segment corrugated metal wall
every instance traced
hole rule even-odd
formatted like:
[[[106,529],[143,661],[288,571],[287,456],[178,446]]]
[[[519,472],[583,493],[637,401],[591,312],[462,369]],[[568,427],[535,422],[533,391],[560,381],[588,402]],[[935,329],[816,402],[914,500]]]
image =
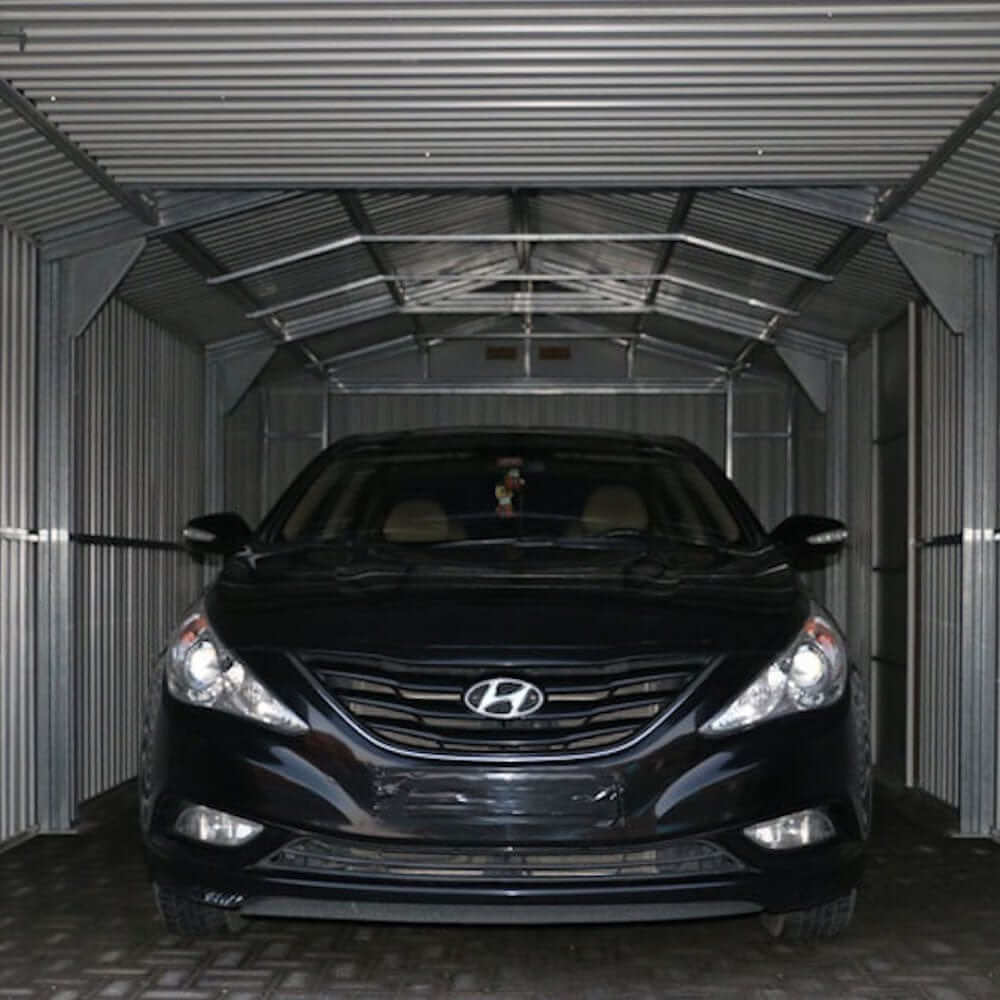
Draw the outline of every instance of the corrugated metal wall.
[[[149,664],[186,605],[198,592],[202,572],[189,557],[164,545],[177,543],[182,522],[202,511],[203,469],[203,365],[201,356],[122,303],[112,299],[77,343],[76,382],[77,498],[74,523],[77,599],[75,633],[78,689],[77,728],[79,797],[87,799],[134,775],[137,761],[141,700]]]
[[[867,685],[871,686],[871,664],[873,531],[872,500],[873,478],[872,472],[873,404],[873,344],[869,339],[848,361],[848,463],[850,471],[850,484],[848,508],[849,540],[847,546],[848,572],[848,611],[845,630],[852,660],[861,672]]]
[[[909,464],[911,458],[909,417],[911,365],[909,355],[908,326],[906,317],[877,332],[875,340],[873,502],[874,506],[873,603],[872,657],[875,677],[872,710],[877,722],[874,742],[876,760],[883,772],[901,781],[907,779],[909,713],[908,690],[915,665],[909,656],[907,595],[910,551],[908,542]]]
[[[249,522],[254,524],[262,515],[262,491],[261,486],[264,427],[263,406],[263,394],[256,389],[245,394],[239,404],[223,421],[224,479],[224,508],[238,512]]]
[[[0,843],[31,829],[36,824],[35,675],[34,612],[35,580],[35,546],[23,536],[35,526],[34,482],[35,472],[36,356],[36,306],[37,254],[32,244],[0,225]]]
[[[917,551],[918,593],[917,636],[918,669],[917,684],[917,776],[920,787],[957,807],[959,791],[959,713],[961,652],[962,532],[962,341],[949,330],[937,313],[928,307],[921,312],[919,377],[921,404],[919,408],[918,533],[921,543]]]
[[[791,387],[766,387],[737,380],[734,393],[733,434],[733,479],[758,515],[766,530],[772,529],[790,513],[791,433],[788,410]]]

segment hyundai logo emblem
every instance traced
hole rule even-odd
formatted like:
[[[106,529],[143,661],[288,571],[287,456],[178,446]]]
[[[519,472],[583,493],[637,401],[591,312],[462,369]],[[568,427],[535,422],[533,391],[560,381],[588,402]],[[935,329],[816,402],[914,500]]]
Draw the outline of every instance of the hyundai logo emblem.
[[[469,687],[464,694],[464,703],[472,712],[490,719],[504,720],[524,718],[538,711],[544,703],[544,694],[536,685],[523,680],[506,677],[497,677],[483,680]]]

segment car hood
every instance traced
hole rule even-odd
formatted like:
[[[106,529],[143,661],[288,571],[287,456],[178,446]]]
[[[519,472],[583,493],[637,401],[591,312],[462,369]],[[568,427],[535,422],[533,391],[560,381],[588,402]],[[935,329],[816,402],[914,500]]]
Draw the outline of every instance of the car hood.
[[[578,662],[667,654],[707,656],[733,651],[777,653],[791,641],[808,614],[809,600],[796,575],[773,548],[747,554],[702,548],[670,553],[627,547],[603,552],[551,550],[470,555],[466,551],[425,559],[368,551],[350,556],[341,551],[312,552],[308,559],[286,553],[246,553],[230,562],[206,594],[206,611],[220,639],[233,651],[267,648],[342,654],[376,655],[411,660],[452,658],[510,665],[539,659]]]

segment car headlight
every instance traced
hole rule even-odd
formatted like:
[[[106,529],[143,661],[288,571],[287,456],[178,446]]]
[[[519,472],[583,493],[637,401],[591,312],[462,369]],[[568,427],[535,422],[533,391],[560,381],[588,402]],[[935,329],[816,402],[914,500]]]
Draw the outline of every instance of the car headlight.
[[[247,667],[228,652],[214,635],[203,612],[197,611],[185,620],[168,652],[166,670],[168,689],[175,698],[190,705],[218,710],[249,719],[286,733],[299,733],[308,730],[306,723],[268,691],[253,675]]]
[[[829,706],[838,700],[844,692],[848,670],[844,642],[832,621],[815,607],[798,635],[788,649],[764,669],[751,684],[711,719],[701,727],[701,732],[711,735],[725,734],[749,728],[767,720],[790,714]]]

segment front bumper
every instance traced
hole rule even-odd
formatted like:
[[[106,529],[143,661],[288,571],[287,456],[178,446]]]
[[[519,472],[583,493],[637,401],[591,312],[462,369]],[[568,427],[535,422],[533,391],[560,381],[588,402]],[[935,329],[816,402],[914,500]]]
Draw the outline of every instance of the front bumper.
[[[863,708],[851,693],[830,709],[779,720],[727,739],[708,739],[697,733],[704,702],[678,703],[666,724],[628,751],[562,764],[478,764],[423,760],[383,751],[340,723],[318,693],[291,705],[311,726],[308,734],[288,738],[239,719],[181,705],[161,691],[147,731],[142,773],[144,841],[152,877],[195,900],[255,915],[447,922],[538,923],[671,919],[802,909],[845,895],[857,884],[862,871],[868,770],[863,755]],[[779,853],[752,844],[741,832],[748,825],[811,806],[827,809],[838,831],[835,841]],[[241,848],[206,847],[171,832],[180,809],[198,802],[262,823],[265,832]],[[554,873],[543,865],[455,864],[441,857],[582,857],[578,868]],[[698,866],[642,865],[641,860],[700,843],[728,862]],[[274,863],[277,856],[305,840],[328,845],[331,864]],[[338,855],[370,856],[427,858],[409,865],[338,865]],[[617,856],[640,859],[633,867],[592,862]],[[279,692],[291,703],[295,692]]]

